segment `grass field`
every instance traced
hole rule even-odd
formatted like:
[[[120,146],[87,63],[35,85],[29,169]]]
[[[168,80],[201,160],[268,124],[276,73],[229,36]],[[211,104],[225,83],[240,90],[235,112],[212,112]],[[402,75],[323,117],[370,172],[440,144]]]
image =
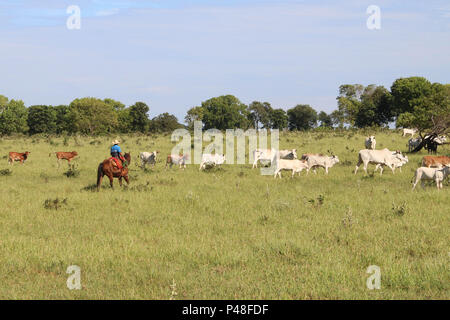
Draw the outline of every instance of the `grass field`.
[[[11,173],[0,171],[0,299],[330,299],[450,299],[450,218],[450,187],[447,179],[441,192],[433,185],[411,191],[411,179],[425,152],[409,156],[410,162],[394,175],[388,168],[381,177],[377,174],[364,177],[363,169],[353,176],[358,151],[364,147],[364,132],[345,131],[333,133],[282,133],[280,148],[297,148],[299,153],[333,151],[341,159],[327,177],[320,168],[317,175],[303,173],[293,179],[284,171],[282,180],[262,175],[250,165],[227,165],[204,172],[198,172],[198,165],[191,165],[184,171],[175,168],[164,170],[165,157],[173,147],[170,135],[123,137],[122,149],[132,153],[131,186],[120,189],[115,179],[116,190],[110,190],[107,178],[100,193],[94,192],[97,164],[108,156],[111,137],[46,138],[42,137],[4,138],[0,140],[0,170],[9,169]],[[80,153],[76,162],[80,175],[68,178],[64,174],[68,169],[65,161],[59,170],[51,151],[73,151]],[[407,141],[399,132],[377,132],[377,149],[385,148],[405,150]],[[143,170],[136,166],[138,152],[160,150],[161,154],[155,169]],[[68,290],[66,268],[71,265],[80,265],[82,290]],[[367,267],[374,264],[381,268],[381,290],[367,290]],[[6,156],[9,151],[27,151],[32,152],[25,165],[8,166]],[[450,154],[449,146],[438,150],[440,154]],[[61,201],[55,206],[54,199]]]

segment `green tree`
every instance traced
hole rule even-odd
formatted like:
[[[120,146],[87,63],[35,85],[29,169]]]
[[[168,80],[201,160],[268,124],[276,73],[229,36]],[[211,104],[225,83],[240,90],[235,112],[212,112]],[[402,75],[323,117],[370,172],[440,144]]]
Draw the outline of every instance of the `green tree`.
[[[130,113],[130,108],[124,108],[124,109],[116,111],[118,119],[118,125],[117,130],[122,133],[128,133],[133,131],[133,130]]]
[[[101,134],[114,131],[117,126],[117,115],[112,106],[99,99],[87,97],[89,98],[74,99],[69,106],[69,117],[73,125],[74,131],[89,135]]]
[[[345,118],[343,112],[338,110],[334,110],[334,111],[330,113],[330,115],[333,125],[334,125],[340,128],[343,128],[345,123]]]
[[[125,104],[121,103],[123,102],[117,101],[116,100],[109,98],[107,98],[103,100],[106,104],[111,106],[115,111],[120,111],[125,109]]]
[[[280,130],[284,129],[288,127],[288,117],[286,111],[282,109],[275,109],[271,112],[270,117],[270,124],[272,129],[280,129]]]
[[[434,126],[438,125],[442,127],[444,131],[437,133],[440,134],[446,131],[445,127],[449,128],[446,124],[450,115],[450,94],[449,85],[445,85],[437,83],[433,83],[430,90],[426,96],[422,96],[411,101],[412,108],[411,112],[404,112],[399,115],[396,123],[398,127],[413,127],[417,128],[422,132],[432,131],[438,129]]]
[[[6,96],[0,95],[0,111],[7,106],[9,100]]]
[[[28,113],[26,108],[24,102],[20,100],[16,100],[12,99],[5,104],[5,99],[1,98],[3,106],[0,106],[0,133],[2,134],[9,135],[15,133],[26,133],[28,130],[27,121]]]
[[[352,127],[355,123],[356,115],[361,105],[361,97],[364,91],[364,86],[360,84],[355,84],[353,85],[347,84],[339,86],[339,96],[337,97],[338,105],[338,109],[341,119],[345,123],[349,123]]]
[[[217,129],[222,130],[239,128],[246,129],[250,126],[250,122],[248,119],[248,113],[247,106],[239,101],[239,99],[231,95],[225,95],[218,97],[212,98],[202,103],[202,108],[204,108],[204,113],[203,117],[204,129],[216,128]]]
[[[36,105],[28,108],[28,117],[27,122],[29,129],[29,134],[50,133],[56,133],[56,112],[53,107],[44,105]]]
[[[55,122],[56,128],[55,130],[57,134],[61,134],[65,132],[69,133],[74,131],[74,127],[72,122],[71,121],[69,113],[69,106],[65,105],[60,105],[53,107],[55,114],[56,119]]]
[[[317,113],[311,106],[307,105],[297,105],[297,106],[287,111],[288,119],[288,125],[290,130],[308,130],[315,127],[317,123]]]
[[[331,128],[333,125],[332,117],[325,112],[323,111],[321,111],[318,116],[318,120],[320,121],[320,126],[322,127],[326,127]]]
[[[197,121],[202,121],[205,110],[204,108],[200,106],[196,106],[188,110],[186,115],[185,118],[185,123],[187,124],[188,128],[192,130],[194,126],[194,122]]]
[[[131,131],[140,132],[147,132],[149,128],[149,120],[148,116],[149,108],[144,102],[136,102],[134,105],[130,106],[129,111],[129,117],[130,121]]]
[[[150,131],[155,132],[171,132],[175,130],[176,129],[181,128],[184,126],[179,123],[177,118],[175,116],[168,113],[163,113],[152,119],[150,123]]]
[[[391,92],[393,99],[393,111],[396,116],[402,113],[407,112],[413,112],[415,106],[422,100],[432,94],[432,84],[426,79],[422,77],[411,77],[407,78],[400,78],[394,81],[393,85],[391,87]]]
[[[248,108],[249,114],[249,119],[252,123],[255,129],[261,127],[266,129],[271,127],[271,117],[273,110],[269,102],[261,102],[255,101],[250,104]]]
[[[392,97],[388,90],[382,86],[371,85],[366,87],[361,97],[361,103],[358,110],[355,115],[354,126],[361,128],[371,126],[382,126],[387,124],[391,121],[393,121],[394,114],[392,106]]]

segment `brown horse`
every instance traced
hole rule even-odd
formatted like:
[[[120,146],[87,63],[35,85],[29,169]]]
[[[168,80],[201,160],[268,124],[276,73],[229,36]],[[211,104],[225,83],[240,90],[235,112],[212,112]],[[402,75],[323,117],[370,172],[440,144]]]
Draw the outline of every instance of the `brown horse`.
[[[122,186],[122,177],[129,185],[128,167],[124,167],[123,169],[119,169],[119,168],[113,165],[114,160],[110,158],[105,160],[100,164],[98,168],[97,183],[97,191],[99,191],[101,186],[102,180],[105,175],[109,178],[110,182],[111,188],[113,188],[113,178],[118,178],[120,186]],[[125,153],[124,157],[128,165],[131,163],[131,157],[130,153]]]

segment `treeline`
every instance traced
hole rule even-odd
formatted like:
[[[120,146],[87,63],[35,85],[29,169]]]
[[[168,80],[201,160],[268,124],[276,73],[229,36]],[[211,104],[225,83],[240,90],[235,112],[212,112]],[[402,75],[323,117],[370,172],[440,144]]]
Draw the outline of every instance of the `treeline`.
[[[286,111],[280,108],[273,108],[270,103],[254,101],[247,106],[234,96],[228,95],[212,98],[203,102],[198,106],[189,109],[185,117],[186,126],[181,125],[175,116],[166,112],[151,119],[148,117],[149,107],[143,102],[138,102],[128,107],[118,101],[111,99],[83,98],[74,100],[68,105],[51,106],[35,105],[27,108],[22,100],[10,100],[0,94],[0,134],[7,135],[16,133],[29,134],[50,134],[77,133],[93,135],[112,133],[153,132],[169,132],[182,127],[192,128],[195,121],[202,121],[204,129],[216,128],[220,130],[239,128],[246,129],[252,128],[306,130],[318,127],[330,128],[339,127],[361,128],[378,126],[383,127],[395,121],[398,127],[413,127],[421,129],[431,128],[438,118],[446,126],[450,113],[450,85],[430,82],[422,76],[396,79],[389,90],[382,86],[373,85],[347,84],[340,86],[337,101],[338,108],[329,114],[322,111],[318,113],[314,108],[306,104],[300,104]]]
[[[16,133],[29,134],[68,134],[77,133],[93,135],[112,133],[153,132],[169,132],[182,127],[175,116],[168,113],[163,113],[152,119],[148,118],[149,106],[142,102],[138,102],[128,107],[118,101],[111,99],[83,98],[74,100],[68,105],[49,106],[45,105],[34,105],[27,108],[22,100],[12,100],[0,95],[0,134],[9,135]]]
[[[347,84],[339,86],[339,94],[336,99],[338,108],[328,114],[322,111],[319,113],[308,104],[300,104],[286,111],[274,108],[267,102],[260,102],[256,101],[247,106],[231,95],[209,99],[198,106],[190,109],[187,113],[185,120],[188,126],[192,126],[194,121],[202,121],[206,129],[211,128],[223,129],[232,128],[270,128],[296,130],[307,130],[318,127],[349,127],[354,128],[377,127],[384,127],[391,123],[396,122],[396,127],[413,127],[421,129],[432,128],[434,119],[448,119],[450,112],[450,84],[431,83],[427,79],[420,77],[398,78],[389,90],[382,86],[373,85],[365,86],[358,84]]]

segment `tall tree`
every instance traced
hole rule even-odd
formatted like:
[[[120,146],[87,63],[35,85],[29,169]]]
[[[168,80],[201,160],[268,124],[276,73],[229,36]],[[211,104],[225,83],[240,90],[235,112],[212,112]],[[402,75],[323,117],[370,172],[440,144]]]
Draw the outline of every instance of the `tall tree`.
[[[388,90],[382,86],[369,85],[371,86],[366,87],[361,97],[361,103],[358,110],[355,115],[355,126],[361,128],[369,126],[380,126],[388,124],[388,122],[393,121],[394,112],[392,106],[392,97]]]
[[[147,132],[149,128],[149,120],[148,116],[149,108],[144,102],[136,102],[134,105],[130,106],[129,110],[129,114],[131,129],[132,131],[143,132]]]
[[[55,122],[56,124],[56,133],[59,134],[66,133],[70,133],[74,131],[74,127],[69,114],[69,106],[65,105],[59,105],[54,107],[55,114],[56,118]]]
[[[72,101],[69,107],[69,116],[73,124],[75,131],[86,134],[90,134],[92,135],[113,132],[117,125],[117,115],[112,106],[99,99],[93,98],[83,98],[79,99]]]
[[[171,132],[175,130],[176,129],[184,127],[179,123],[178,124],[178,120],[175,116],[168,113],[163,113],[152,119],[150,123],[150,131],[155,132]]]
[[[27,122],[29,129],[29,134],[50,133],[56,133],[56,112],[54,108],[50,106],[42,105],[36,105],[28,107],[28,117]]]
[[[297,106],[287,111],[288,118],[289,124],[289,130],[308,130],[315,127],[317,123],[317,113],[311,106],[307,105],[297,105]]]
[[[203,119],[204,114],[205,110],[204,108],[200,106],[196,106],[188,110],[186,115],[185,118],[185,122],[187,125],[189,129],[193,129],[195,120],[196,121],[202,121]]]
[[[261,102],[255,101],[250,104],[248,108],[249,112],[249,120],[253,123],[253,127],[258,129],[261,125],[262,128],[266,128],[266,129],[271,127],[271,117],[273,110],[269,102]]]
[[[352,127],[355,123],[356,115],[361,105],[361,97],[364,91],[364,86],[360,84],[355,84],[353,85],[347,84],[339,86],[339,96],[337,97],[338,105],[338,110],[342,116],[344,123],[349,123]]]
[[[288,127],[288,117],[286,111],[282,109],[275,109],[271,112],[270,117],[270,124],[272,129],[280,129],[280,130],[284,129]]]
[[[321,111],[318,116],[318,120],[320,121],[320,127],[324,127],[331,128],[333,125],[332,117],[325,112],[323,111]]]
[[[201,103],[204,110],[203,121],[205,129],[215,128],[221,130],[239,128],[246,129],[250,126],[250,122],[248,119],[248,113],[247,106],[239,101],[239,99],[231,95],[222,96],[213,98]]]
[[[422,100],[432,94],[432,86],[431,82],[426,79],[422,77],[410,77],[408,78],[400,78],[394,81],[391,87],[391,92],[393,99],[393,106],[395,115],[399,115],[405,112],[413,112],[413,110],[418,101]]]
[[[8,135],[15,133],[26,133],[28,130],[27,121],[28,113],[26,108],[24,102],[20,100],[16,100],[12,99],[5,105],[5,101],[3,98],[2,101],[3,106],[0,106],[0,133]]]

